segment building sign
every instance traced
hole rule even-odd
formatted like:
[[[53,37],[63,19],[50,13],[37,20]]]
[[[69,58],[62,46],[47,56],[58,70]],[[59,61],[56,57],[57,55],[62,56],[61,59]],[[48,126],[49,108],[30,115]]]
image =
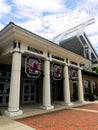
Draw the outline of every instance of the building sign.
[[[25,60],[25,73],[26,73],[28,77],[34,78],[38,78],[41,74],[40,67],[41,62],[40,59],[36,58],[37,57],[28,56]]]
[[[62,78],[62,66],[56,63],[53,63],[52,66],[52,75],[54,80],[61,80]]]
[[[52,58],[62,61],[64,61],[64,59],[58,56],[52,55]]]
[[[72,80],[77,80],[77,70],[73,68],[71,68],[70,71],[70,75]]]
[[[28,50],[39,54],[43,54],[43,52],[42,51],[32,47],[28,46],[27,49]]]

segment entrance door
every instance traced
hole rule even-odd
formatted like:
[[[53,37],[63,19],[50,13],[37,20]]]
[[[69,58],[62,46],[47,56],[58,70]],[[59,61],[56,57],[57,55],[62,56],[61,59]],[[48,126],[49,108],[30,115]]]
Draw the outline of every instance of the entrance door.
[[[6,106],[8,103],[9,95],[10,83],[8,82],[0,82],[0,106]]]
[[[77,82],[73,82],[73,100],[77,101],[78,99],[78,83]]]
[[[23,94],[22,101],[23,105],[25,103],[32,103],[36,102],[36,88],[37,84],[36,79],[24,79],[23,82]]]

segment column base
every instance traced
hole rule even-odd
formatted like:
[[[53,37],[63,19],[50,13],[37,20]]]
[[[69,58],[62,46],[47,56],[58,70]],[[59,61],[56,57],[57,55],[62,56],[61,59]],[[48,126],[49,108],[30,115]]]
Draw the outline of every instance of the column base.
[[[21,110],[13,112],[11,111],[12,112],[6,111],[4,111],[4,114],[10,117],[21,115],[23,114],[23,111]]]
[[[54,109],[54,106],[50,105],[52,106],[40,106],[41,109],[48,110]]]
[[[71,102],[62,102],[62,105],[68,106],[72,106],[74,104]]]
[[[86,102],[86,101],[76,101],[81,104],[87,103]]]

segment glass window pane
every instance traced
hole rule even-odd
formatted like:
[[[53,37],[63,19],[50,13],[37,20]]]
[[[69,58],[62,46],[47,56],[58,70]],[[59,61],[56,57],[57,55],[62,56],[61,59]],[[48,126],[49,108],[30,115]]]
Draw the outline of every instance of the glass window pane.
[[[32,102],[33,101],[35,100],[35,95],[31,95],[30,97]]]
[[[29,85],[25,85],[27,86],[24,86],[24,94],[28,94],[29,92]]]
[[[3,94],[4,88],[4,83],[0,83],[0,94]]]
[[[29,96],[27,95],[24,96],[24,101],[29,101]]]
[[[0,103],[3,103],[3,98],[4,97],[0,96]]]

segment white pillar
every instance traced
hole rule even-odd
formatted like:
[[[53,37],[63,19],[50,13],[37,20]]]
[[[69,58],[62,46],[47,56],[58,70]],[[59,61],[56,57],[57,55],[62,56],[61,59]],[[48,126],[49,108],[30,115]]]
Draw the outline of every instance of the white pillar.
[[[64,88],[64,104],[70,106],[68,105],[72,105],[71,101],[70,100],[70,92],[69,79],[68,66],[64,66],[64,78],[63,82]]]
[[[40,107],[43,109],[48,109],[46,110],[50,109],[53,109],[55,107],[51,105],[51,100],[50,87],[50,61],[46,60],[44,62],[44,72],[43,85],[43,105]]]
[[[22,114],[22,112],[23,111],[19,110],[19,106],[20,94],[20,81],[21,67],[21,53],[17,52],[14,52],[12,56],[12,64],[11,77],[10,92],[9,96],[9,100],[8,111],[5,111],[5,114],[9,116],[13,116]]]
[[[78,98],[79,102],[84,103],[85,101],[84,100],[83,87],[82,80],[82,76],[81,69],[78,69]]]

